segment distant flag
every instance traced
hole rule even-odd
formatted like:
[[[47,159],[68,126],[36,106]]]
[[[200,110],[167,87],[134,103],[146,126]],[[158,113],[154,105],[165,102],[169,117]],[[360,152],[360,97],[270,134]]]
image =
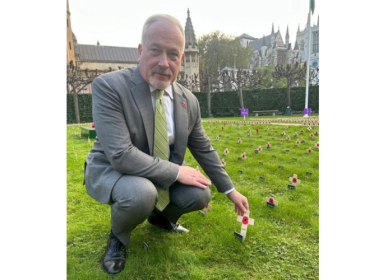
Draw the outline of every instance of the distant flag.
[[[228,148],[225,148],[224,153],[226,156],[227,154],[228,156],[229,152]]]
[[[262,152],[263,150],[261,146],[260,145],[257,149],[258,152]]]
[[[312,12],[312,14],[314,14],[315,6],[315,1],[314,0],[310,0],[310,9]]]
[[[241,155],[242,160],[243,159],[246,159],[246,155],[244,151]]]
[[[310,148],[309,147],[306,151],[309,153],[312,153],[312,149]]]
[[[312,132],[310,135],[310,138],[313,138],[314,136],[314,134]]]
[[[315,148],[316,146],[319,150],[319,143],[318,141],[315,145]]]
[[[225,168],[226,164],[226,163],[224,159],[221,159],[221,163]]]
[[[297,144],[297,147],[300,143],[299,139],[297,139],[295,143],[296,146]]]

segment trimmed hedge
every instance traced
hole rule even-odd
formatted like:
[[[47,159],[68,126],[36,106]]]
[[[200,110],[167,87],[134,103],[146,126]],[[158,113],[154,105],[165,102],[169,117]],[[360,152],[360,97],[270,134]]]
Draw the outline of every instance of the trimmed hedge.
[[[272,110],[279,110],[279,114],[283,114],[285,112],[287,105],[287,88],[279,88],[277,89],[263,89],[259,90],[243,91],[244,106],[249,109],[250,115],[254,115],[251,111]],[[212,113],[214,117],[227,117],[240,116],[240,104],[237,92],[215,92],[211,100]],[[92,122],[92,94],[79,94],[78,97],[81,123],[87,123]],[[291,89],[291,107],[294,114],[298,113],[302,114],[305,106],[305,87],[296,87]],[[313,113],[319,113],[319,86],[313,86],[309,88],[309,94],[308,107],[312,109]],[[73,94],[67,94],[67,124],[75,123]],[[207,98],[206,93],[198,92],[193,92],[200,102],[200,109],[202,117],[207,117]]]
[[[279,110],[279,114],[283,114],[287,107],[287,88],[278,88],[276,89],[262,89],[247,91],[243,91],[244,107],[249,109],[250,116],[252,111],[271,110]],[[211,110],[214,117],[227,117],[240,116],[240,104],[239,97],[237,92],[215,92],[211,100]],[[298,113],[302,114],[305,106],[305,87],[296,87],[291,89],[291,109],[294,114]],[[319,86],[314,86],[309,88],[308,108],[312,108],[313,113],[319,113]],[[199,101],[202,117],[207,117],[207,98],[206,93],[196,92],[195,94]]]
[[[80,116],[80,122],[83,123],[89,123],[93,121],[92,114],[92,95],[90,94],[78,94],[78,101]],[[73,94],[67,94],[67,124],[69,124],[76,123],[74,109],[74,105]]]

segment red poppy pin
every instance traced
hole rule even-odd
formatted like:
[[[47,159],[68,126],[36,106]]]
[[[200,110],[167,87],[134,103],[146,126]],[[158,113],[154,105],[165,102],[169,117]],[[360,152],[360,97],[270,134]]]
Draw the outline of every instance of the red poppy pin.
[[[187,105],[186,102],[183,102],[182,104],[185,109]]]

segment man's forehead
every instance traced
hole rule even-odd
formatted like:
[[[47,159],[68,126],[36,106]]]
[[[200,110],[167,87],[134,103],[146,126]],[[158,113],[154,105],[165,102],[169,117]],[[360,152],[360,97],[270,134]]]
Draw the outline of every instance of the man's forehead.
[[[163,48],[166,46],[161,44],[160,43],[154,42],[149,42],[148,45],[150,47],[154,47]],[[171,46],[168,45],[167,49],[170,50],[180,51],[181,50],[177,47]]]

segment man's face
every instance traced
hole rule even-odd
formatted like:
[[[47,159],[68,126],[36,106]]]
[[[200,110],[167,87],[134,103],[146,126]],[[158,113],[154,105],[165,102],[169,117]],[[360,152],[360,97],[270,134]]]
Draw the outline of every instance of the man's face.
[[[141,73],[146,82],[156,89],[164,89],[176,80],[180,70],[184,55],[183,50],[183,36],[179,28],[168,23],[164,22],[159,22],[151,25],[146,33],[144,37],[143,45],[139,44],[138,49],[139,65]]]

